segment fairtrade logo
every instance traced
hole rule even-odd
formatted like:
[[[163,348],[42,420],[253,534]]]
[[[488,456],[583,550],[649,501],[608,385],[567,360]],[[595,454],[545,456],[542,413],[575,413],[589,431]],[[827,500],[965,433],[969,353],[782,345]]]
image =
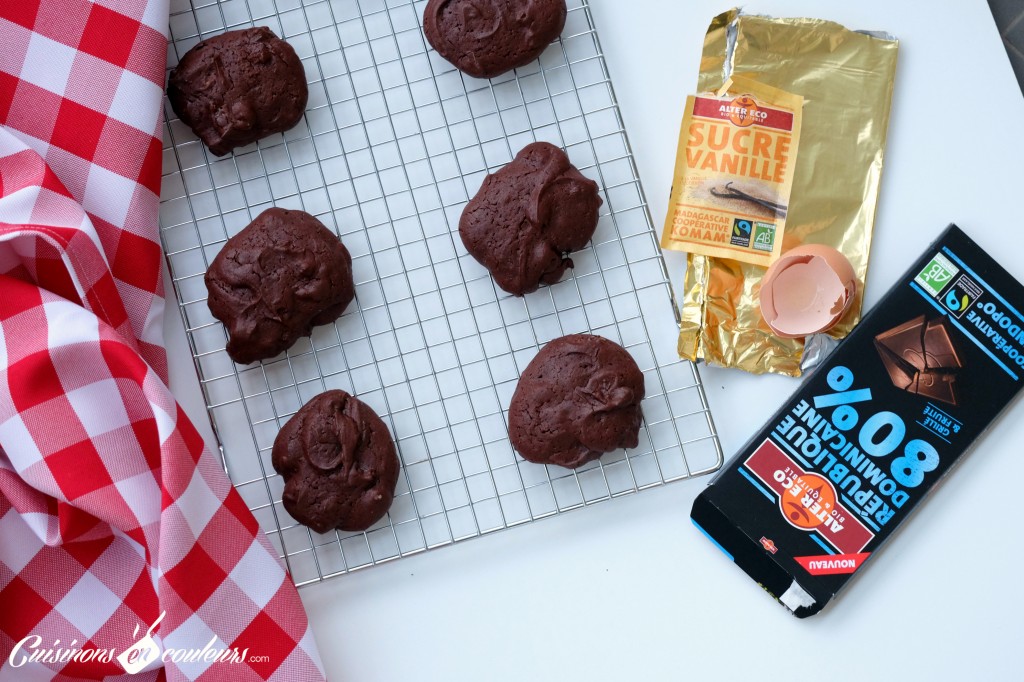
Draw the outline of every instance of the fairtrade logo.
[[[749,247],[753,228],[752,223],[748,220],[738,218],[734,220],[730,243],[736,246]]]
[[[967,295],[957,291],[956,288],[952,288],[947,294],[944,303],[951,311],[958,311],[967,308],[969,305],[969,299]]]
[[[956,317],[962,317],[971,306],[976,302],[983,292],[980,286],[972,279],[962,273],[942,298],[943,305]]]

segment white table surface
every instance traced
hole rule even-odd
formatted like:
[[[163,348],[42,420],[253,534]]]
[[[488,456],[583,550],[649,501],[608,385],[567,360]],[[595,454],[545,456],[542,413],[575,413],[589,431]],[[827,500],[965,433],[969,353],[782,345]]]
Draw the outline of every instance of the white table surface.
[[[790,616],[694,529],[688,519],[691,503],[709,478],[684,481],[320,583],[301,590],[330,680],[340,680],[620,680],[793,678],[803,671],[833,680],[1020,679],[1024,592],[1018,485],[1024,478],[1024,410],[1018,402],[863,573],[821,615],[803,621]],[[869,308],[948,222],[957,223],[1024,281],[1024,220],[1021,216],[1024,102],[985,1],[932,3],[890,0],[822,3],[811,0],[763,0],[745,6],[752,13],[830,18],[852,28],[885,30],[901,38],[894,104],[866,295]],[[596,23],[656,226],[664,221],[683,99],[694,87],[704,32],[711,18],[731,5],[724,0],[591,0]],[[795,379],[700,367],[727,459],[733,455],[799,383]],[[165,325],[175,394],[205,434],[211,433],[178,314],[170,302]]]

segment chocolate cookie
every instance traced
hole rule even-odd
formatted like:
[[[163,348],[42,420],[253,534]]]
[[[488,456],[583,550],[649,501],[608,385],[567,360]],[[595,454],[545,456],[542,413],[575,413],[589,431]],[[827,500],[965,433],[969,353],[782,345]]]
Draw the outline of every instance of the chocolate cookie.
[[[335,528],[345,531],[358,531],[368,529],[386,513],[392,502],[399,472],[399,461],[391,436],[382,420],[363,402],[341,390],[330,390],[318,395],[304,405],[283,427],[276,438],[272,450],[272,466],[285,480],[282,503],[291,516],[320,534]]]
[[[205,280],[208,291],[208,305],[213,316],[224,323],[229,333],[227,352],[236,363],[245,364],[272,357],[289,348],[298,338],[309,335],[313,327],[335,321],[355,297],[350,255],[339,239],[312,215],[301,211],[270,207],[224,245],[207,270]]]
[[[301,119],[308,99],[308,91],[303,66],[293,48],[264,26],[232,31],[201,41],[185,54],[170,74],[167,95],[174,111],[216,156],[223,156],[235,148],[249,144],[267,136],[290,129]]]
[[[644,376],[629,353],[617,344],[602,337],[586,334],[576,334],[558,338],[548,343],[529,364],[519,380],[509,408],[509,432],[511,443],[523,458],[531,462],[575,468],[616,449],[637,447],[641,417],[641,402],[645,394]]]
[[[441,56],[462,71],[477,78],[491,78],[533,61],[563,31],[567,13],[565,0],[429,0],[424,11],[424,33],[428,41]]]
[[[499,286],[507,292],[520,296],[538,289],[542,283],[556,283],[573,263],[565,254],[583,248],[592,236],[597,226],[599,208],[602,203],[596,183],[582,175],[569,161],[565,153],[555,145],[537,141],[524,147],[513,161],[485,179],[480,189],[463,210],[459,225],[460,236],[468,252],[490,272]]]

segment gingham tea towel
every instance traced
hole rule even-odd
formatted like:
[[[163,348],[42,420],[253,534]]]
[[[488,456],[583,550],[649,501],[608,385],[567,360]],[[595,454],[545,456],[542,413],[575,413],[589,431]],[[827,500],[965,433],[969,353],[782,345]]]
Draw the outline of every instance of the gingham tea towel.
[[[161,112],[167,43],[168,0],[0,0],[0,655],[0,681],[96,679],[155,680],[323,680],[323,671],[301,602],[279,559],[214,457],[169,392],[161,331],[164,306],[157,224],[162,157]]]

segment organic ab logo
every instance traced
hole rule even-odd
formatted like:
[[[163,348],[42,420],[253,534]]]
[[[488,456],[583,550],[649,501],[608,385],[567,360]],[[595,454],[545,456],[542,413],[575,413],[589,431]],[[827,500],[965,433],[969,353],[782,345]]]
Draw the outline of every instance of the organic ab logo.
[[[915,277],[915,282],[926,290],[933,296],[938,296],[947,283],[958,273],[959,269],[941,253],[937,253],[921,272]]]
[[[144,637],[117,657],[118,661],[128,674],[135,674],[141,671],[150,663],[160,658],[161,649],[152,636],[153,632],[165,616],[167,612],[162,612],[158,618],[149,628]],[[137,637],[140,628],[137,623],[132,637]]]
[[[762,251],[770,252],[774,250],[775,224],[760,222],[754,222],[755,229],[753,240],[753,248]]]
[[[954,273],[951,273],[938,262],[933,261],[922,276],[931,281],[939,284],[943,284],[949,280]]]

